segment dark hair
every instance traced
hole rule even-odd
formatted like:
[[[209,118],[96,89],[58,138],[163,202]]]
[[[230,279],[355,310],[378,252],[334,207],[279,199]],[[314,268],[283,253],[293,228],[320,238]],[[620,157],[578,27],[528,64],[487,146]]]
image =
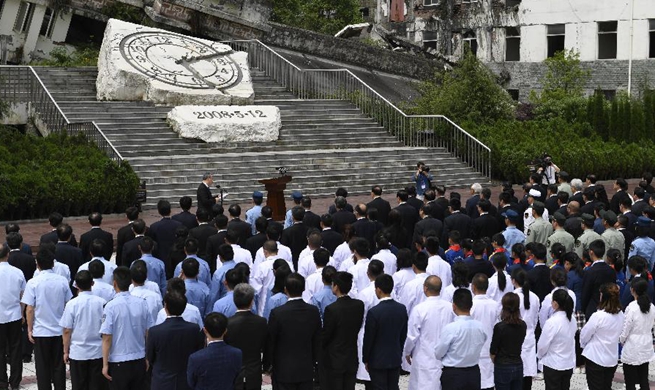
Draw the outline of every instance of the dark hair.
[[[91,226],[100,226],[103,218],[101,213],[99,212],[94,212],[89,215],[88,219]]]
[[[131,272],[129,268],[125,266],[118,266],[113,272],[113,276],[119,290],[123,292],[129,291],[129,287],[131,283]]]
[[[476,290],[477,290],[481,292],[486,292],[488,289],[489,284],[487,275],[482,273],[476,273],[472,279],[472,283]]]
[[[490,201],[486,199],[483,198],[478,201],[478,205],[477,205],[481,210],[483,212],[489,212],[491,205]]]
[[[525,251],[526,249],[524,245],[520,243],[515,243],[511,248],[512,255],[516,255],[517,259],[519,259],[520,263],[521,264],[525,264],[526,258],[526,253]]]
[[[221,338],[225,333],[227,329],[228,319],[223,313],[212,312],[205,317],[204,322],[204,327],[207,332],[213,338]]]
[[[281,230],[279,225],[277,224],[269,224],[271,225],[267,226],[266,233],[268,240],[276,241],[279,240],[282,230]]]
[[[592,241],[589,245],[589,250],[593,252],[598,259],[602,259],[605,254],[605,244],[603,240],[600,239]]]
[[[58,227],[63,221],[63,215],[57,212],[54,212],[49,215],[48,221],[49,219],[49,224],[54,228]]]
[[[633,256],[628,259],[627,265],[629,269],[634,270],[638,275],[648,281],[648,273],[647,269],[648,267],[648,263],[646,259],[641,256]]]
[[[6,235],[6,240],[8,248],[7,247],[7,251],[8,253],[10,249],[20,249],[23,241],[23,238],[21,234],[17,232],[11,232]],[[0,256],[0,257],[4,257],[5,256]]]
[[[198,221],[202,223],[203,222],[208,222],[210,218],[209,211],[203,208],[198,208],[195,214]]]
[[[507,256],[503,253],[497,253],[491,256],[491,261],[496,271],[498,282],[498,284],[500,291],[504,291],[507,285],[507,279],[504,270],[507,265]]]
[[[188,196],[184,196],[180,198],[179,202],[180,206],[183,210],[188,211],[192,206],[192,198]]]
[[[649,313],[651,307],[651,303],[650,299],[647,294],[648,290],[648,284],[647,279],[643,278],[633,278],[630,287],[634,292],[637,296],[637,303],[642,313]]]
[[[192,237],[188,238],[187,238],[185,242],[184,249],[187,254],[195,254],[198,252],[199,246],[198,240]]]
[[[492,240],[492,243],[496,243],[499,246],[504,246],[506,241],[504,235],[501,233],[497,233],[495,234],[494,234],[491,240]]]
[[[275,276],[275,280],[274,285],[272,289],[272,294],[283,293],[286,279],[292,272],[287,261],[283,259],[276,259],[273,264],[273,268]]]
[[[462,261],[458,261],[453,264],[451,269],[452,275],[452,283],[454,287],[461,288],[468,288],[469,286],[468,276],[469,268],[467,264]]]
[[[562,287],[566,286],[567,282],[567,276],[566,272],[563,268],[557,267],[555,267],[550,270],[550,280],[552,284],[556,287]]]
[[[305,289],[305,278],[301,275],[297,273],[292,273],[288,275],[285,281],[285,288],[290,298],[296,297],[300,297]]]
[[[561,191],[557,194],[558,201],[562,202],[561,203],[561,204],[565,204],[568,203],[569,199],[569,195],[567,192]]]
[[[218,250],[218,254],[222,262],[230,261],[234,259],[234,250],[231,245],[227,244],[223,244],[219,246]]]
[[[157,205],[157,209],[160,215],[165,216],[166,216],[170,215],[171,211],[171,205],[169,201],[163,199],[158,201]]]
[[[250,267],[247,263],[243,262],[239,262],[234,266],[233,270],[237,273],[239,278],[239,282],[236,284],[241,283],[249,283],[250,273]]]
[[[382,231],[381,231],[377,233],[375,238],[376,242],[377,248],[381,250],[384,249],[389,249],[390,247],[389,235]]]
[[[132,222],[131,227],[135,234],[139,235],[144,234],[144,233],[146,229],[146,224],[144,220],[140,219],[137,219]]]
[[[332,276],[332,284],[337,286],[342,294],[347,294],[351,291],[353,282],[353,277],[351,273],[345,272],[338,272]]]
[[[223,214],[219,214],[214,218],[214,222],[217,228],[222,229],[227,227],[228,223],[228,217]]]
[[[102,257],[104,253],[105,245],[105,244],[102,240],[98,239],[94,239],[91,243],[89,250],[90,254],[94,257]]]
[[[69,240],[71,236],[73,231],[71,226],[63,223],[56,227],[56,233],[59,241],[67,241]]]
[[[198,276],[199,272],[199,268],[200,266],[198,260],[194,258],[186,258],[182,263],[182,271],[186,277],[191,278],[195,278]]]
[[[344,196],[336,196],[335,201],[334,199],[335,208],[339,210],[345,209],[348,203]]]
[[[558,242],[558,243],[553,244],[551,248],[551,254],[555,261],[556,259],[561,265],[564,261],[564,256],[567,254],[566,249],[563,244],[562,244]]]
[[[325,284],[332,284],[334,273],[335,275],[337,271],[335,267],[328,265],[323,268],[321,273],[322,277],[322,282]]]
[[[621,305],[619,296],[620,292],[618,285],[615,283],[605,283],[600,286],[601,299],[598,305],[598,309],[603,310],[611,314],[616,314],[621,312]]]
[[[9,233],[17,233],[20,231],[20,227],[18,224],[14,223],[9,223],[5,225],[5,232],[8,236]]]
[[[167,285],[166,288],[167,292],[175,291],[179,292],[184,295],[186,294],[186,286],[184,280],[178,277],[173,277],[167,281]]]
[[[392,276],[387,274],[380,274],[375,280],[375,288],[379,288],[384,294],[389,294],[393,291],[394,283]]]
[[[564,258],[564,262],[567,263],[567,262],[571,264],[571,270],[573,270],[578,276],[583,277],[584,273],[584,265],[582,261],[578,255],[574,252],[570,252],[565,254]]]
[[[261,216],[255,220],[255,227],[257,232],[261,233],[265,233],[268,226],[268,221],[265,217]]]
[[[382,187],[380,185],[376,185],[372,187],[371,191],[374,195],[378,196],[381,196],[382,194]]]
[[[336,190],[335,194],[337,197],[340,196],[345,198],[348,197],[348,192],[345,188],[341,187],[340,187]]]
[[[90,272],[86,270],[80,270],[75,276],[75,282],[78,288],[83,291],[87,291],[91,290],[93,282],[93,278]]]
[[[332,226],[333,220],[332,216],[329,214],[325,214],[321,215],[321,222],[326,228]]]
[[[228,209],[228,212],[230,216],[234,217],[238,217],[241,213],[241,209],[239,205],[235,203],[236,204],[231,204]]]
[[[381,261],[376,259],[372,259],[369,263],[367,267],[367,274],[375,280],[379,276],[384,274],[384,263]]]
[[[225,280],[227,285],[230,290],[233,290],[236,286],[238,284],[242,282],[242,278],[238,271],[237,272],[234,268],[229,270],[228,270],[225,275]]]
[[[130,269],[130,273],[132,281],[139,284],[144,284],[147,279],[147,266],[144,260],[137,260],[132,263]]]
[[[54,265],[55,256],[54,251],[54,245],[42,245],[38,252],[37,251],[36,260],[37,264],[41,270],[53,269]]]
[[[512,271],[511,278],[516,281],[518,285],[522,288],[522,290],[524,297],[524,302],[523,302],[525,310],[529,310],[531,305],[530,302],[530,284],[528,280],[526,271],[519,267],[517,267]]]
[[[96,259],[96,260],[91,261],[88,266],[88,269],[94,279],[98,279],[103,277],[105,273],[105,267],[104,263],[100,260]]]
[[[474,241],[473,242],[471,248],[472,251],[474,256],[482,256],[484,253],[486,248],[486,244],[483,240],[479,239]]]
[[[167,291],[163,299],[167,310],[169,314],[174,316],[178,316],[182,315],[186,307],[187,303],[187,299],[185,295],[177,291]]]
[[[397,251],[396,258],[397,269],[399,270],[405,268],[411,268],[413,259],[411,250],[406,248],[404,248]]]
[[[299,206],[296,206],[292,208],[291,212],[293,220],[297,221],[301,221],[304,219],[305,213],[305,209]]]
[[[612,248],[607,251],[606,256],[610,263],[612,265],[616,272],[619,272],[623,270],[624,266],[623,259],[623,255],[621,250],[613,248]]]
[[[402,202],[406,202],[408,198],[408,194],[409,195],[406,190],[399,190],[396,195]]]
[[[142,252],[148,254],[152,252],[154,248],[155,244],[155,241],[150,237],[145,236],[141,241],[138,246]]]
[[[139,212],[139,211],[137,207],[135,207],[131,206],[133,207],[128,207],[125,212],[126,216],[127,217],[129,221],[135,221],[137,218],[138,220]]]
[[[574,307],[574,303],[567,290],[561,289],[554,291],[552,296],[552,300],[558,304],[560,310],[565,312],[568,320],[571,321]]]
[[[369,242],[365,238],[357,237],[355,238],[354,238],[349,242],[349,246],[352,251],[357,254],[361,256],[368,256],[368,255],[370,248]]]
[[[453,296],[453,303],[459,310],[464,311],[470,311],[473,305],[473,301],[471,292],[467,289],[459,288],[454,291]]]
[[[533,254],[536,260],[545,261],[546,261],[547,251],[547,249],[545,245],[541,243],[535,243],[535,244],[532,250],[532,254]]]
[[[412,263],[417,269],[421,271],[425,271],[427,269],[428,263],[428,256],[426,253],[422,252],[417,252],[414,256]]]
[[[519,307],[520,303],[520,298],[517,294],[512,292],[509,292],[503,296],[501,300],[502,308],[500,316],[502,322],[509,324],[520,324],[522,321]]]

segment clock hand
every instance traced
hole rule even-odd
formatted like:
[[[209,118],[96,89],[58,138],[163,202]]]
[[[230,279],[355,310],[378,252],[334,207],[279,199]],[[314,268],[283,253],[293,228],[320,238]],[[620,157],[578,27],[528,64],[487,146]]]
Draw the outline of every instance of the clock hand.
[[[216,57],[222,55],[217,53],[216,53],[213,53],[209,54],[192,57],[190,55],[188,58],[185,54],[182,58],[176,61],[176,64],[182,64],[182,62],[185,62],[190,63],[199,61],[207,59],[212,59]]]
[[[185,61],[183,56],[183,58],[184,59],[175,61],[175,63],[182,66],[194,75],[196,79],[203,82],[209,86],[215,89],[217,89],[217,85],[207,80],[196,70],[192,67],[191,67],[189,62]]]

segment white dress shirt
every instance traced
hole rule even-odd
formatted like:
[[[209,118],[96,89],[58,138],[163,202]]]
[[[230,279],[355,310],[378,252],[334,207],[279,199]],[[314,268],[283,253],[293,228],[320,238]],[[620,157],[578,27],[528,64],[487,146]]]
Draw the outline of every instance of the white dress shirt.
[[[270,256],[260,263],[255,272],[250,279],[250,284],[255,290],[255,294],[257,297],[257,301],[256,312],[259,316],[263,316],[265,306],[269,296],[270,291],[274,285],[275,279],[273,271],[274,261],[280,258],[276,255],[274,256]]]
[[[202,317],[198,308],[192,305],[187,303],[187,304],[181,316],[184,320],[188,322],[197,324],[201,330],[204,326]],[[161,309],[157,315],[155,325],[158,325],[162,323],[168,318],[165,309]]]
[[[26,283],[23,272],[19,269],[11,265],[6,260],[0,263],[0,287],[0,324],[5,324],[17,321],[22,319],[22,312],[20,302],[22,294],[26,287]]]
[[[102,340],[100,330],[103,317],[103,308],[106,302],[104,299],[94,295],[88,291],[81,291],[78,296],[67,303],[62,317],[59,324],[64,328],[72,329],[69,356],[71,360],[92,360],[102,358]]]
[[[162,300],[160,295],[148,289],[143,286],[138,286],[131,289],[130,294],[137,297],[143,298],[146,302],[151,318],[156,319],[159,312],[163,307]]]
[[[276,241],[277,245],[278,251],[276,258],[280,258],[286,260],[289,264],[291,270],[294,270],[292,258],[292,254],[290,248],[282,244],[278,241]],[[255,272],[258,266],[266,259],[263,251],[263,247],[260,247],[256,253],[254,261],[251,272],[251,276]]]
[[[148,280],[147,279],[142,287],[153,292],[158,294],[161,300],[161,292],[158,284],[154,282]],[[129,288],[130,293],[134,290],[135,287],[132,283]]]
[[[481,323],[475,320],[470,316],[465,316],[461,315],[456,317],[453,322],[445,326],[443,331],[436,345],[434,353],[437,359],[441,359],[444,367],[466,368],[478,365],[480,357],[481,350],[487,339],[492,336],[486,334]]]
[[[101,279],[94,279],[94,283],[92,287],[92,294],[101,298],[108,302],[114,298],[115,294],[115,290],[112,285],[107,284]]]
[[[541,308],[539,312],[539,323],[541,326],[543,328],[548,318],[550,318],[554,312],[554,310],[552,307],[552,297],[554,292],[560,289],[564,289],[567,292],[574,302],[576,301],[576,297],[574,292],[563,286],[559,287],[555,287],[544,299],[541,304]]]
[[[633,301],[627,307],[625,311],[625,319],[621,335],[619,341],[623,344],[623,348],[621,356],[622,363],[632,365],[640,365],[646,363],[655,359],[655,353],[652,346],[652,333],[655,323],[655,306],[651,303],[649,313],[642,313],[637,302]]]
[[[440,389],[440,384],[438,379],[441,375],[441,361],[437,359],[434,353],[434,347],[437,343],[445,326],[452,322],[455,317],[452,309],[452,305],[436,296],[437,297],[427,297],[425,301],[416,305],[409,316],[407,336],[404,347],[403,357],[412,356],[412,362],[410,367],[409,390]]]
[[[574,316],[568,319],[565,312],[561,311],[556,311],[546,322],[537,345],[537,357],[542,361],[543,365],[555,370],[561,371],[573,369],[576,363],[575,344],[575,334],[577,330],[577,324]]]
[[[368,284],[365,288],[361,289],[356,298],[360,300],[364,303],[364,320],[358,334],[358,340],[357,344],[358,348],[358,359],[359,363],[356,378],[360,380],[370,381],[370,377],[368,371],[367,371],[363,362],[363,342],[366,318],[369,310],[377,305],[380,302],[375,293],[375,283],[369,280]]]
[[[511,281],[510,275],[507,272],[503,271],[504,276],[505,274],[506,281],[505,290],[500,290],[498,279],[498,274],[497,272],[488,279],[488,283],[487,296],[499,303],[501,302],[503,296],[509,292],[514,291],[514,287]]]
[[[51,269],[39,272],[41,273],[27,282],[21,302],[34,307],[33,337],[49,337],[62,336],[63,332],[63,328],[59,325],[66,303],[73,297],[69,285],[69,281],[62,276],[54,273]]]
[[[397,259],[395,255],[388,249],[382,249],[371,258],[376,259],[382,261],[384,265],[384,273],[389,275],[393,275],[397,270]]]
[[[52,272],[63,277],[70,282],[72,280],[71,277],[70,270],[69,266],[63,263],[57,262],[59,261],[54,260],[54,264],[52,270]],[[38,276],[43,272],[37,268],[33,276],[34,277]]]
[[[406,283],[410,281],[416,277],[416,275],[411,267],[409,268],[404,268],[399,270],[393,274],[394,285],[393,292],[393,296],[394,300],[399,301],[404,287]]]
[[[341,266],[347,259],[352,257],[353,253],[350,249],[348,242],[344,242],[337,247],[334,252],[333,255],[335,262],[335,268],[339,271],[347,271]]]
[[[306,277],[305,288],[302,295],[303,299],[306,303],[311,304],[311,299],[315,293],[321,290],[324,286],[322,278],[322,274],[323,268],[319,268],[321,269],[316,269],[313,273]]]
[[[617,365],[618,361],[618,342],[623,328],[624,318],[624,314],[620,311],[615,314],[611,314],[603,310],[597,310],[586,323],[580,334],[580,343],[583,350],[582,355],[598,365],[605,367],[613,367]]]
[[[104,264],[105,270],[103,277],[101,279],[106,283],[111,285],[113,282],[113,272],[117,267],[117,265],[107,260],[102,257],[94,257],[89,261],[83,264],[79,267],[78,272],[82,270],[88,270],[89,263],[95,260],[100,260]]]
[[[537,369],[536,350],[535,346],[536,342],[535,331],[538,321],[539,308],[540,302],[538,296],[532,292],[529,293],[530,309],[525,309],[523,289],[522,288],[518,288],[513,291],[519,296],[520,302],[519,306],[521,317],[527,326],[525,339],[522,348],[521,356],[523,364],[524,377],[533,377],[537,375]]]
[[[442,283],[442,289],[452,284],[452,273],[451,266],[438,255],[433,255],[428,260],[428,265],[426,271],[427,275],[436,275],[441,279]]]
[[[353,275],[353,288],[355,291],[357,293],[367,287],[371,283],[367,274],[368,264],[371,262],[368,258],[358,260],[356,264],[349,268],[347,272]]]
[[[485,295],[477,295],[473,296],[473,305],[471,311],[471,317],[475,320],[479,321],[483,326],[484,332],[488,335],[480,353],[479,367],[481,375],[481,389],[494,388],[494,364],[491,360],[490,355],[491,336],[495,325],[499,320],[501,306],[494,300]]]
[[[231,244],[234,254],[233,260],[237,263],[246,263],[252,270],[253,264],[253,260],[252,255],[250,251],[243,248],[236,244]]]
[[[426,273],[422,273],[420,274],[416,274],[415,278],[410,281],[406,283],[399,298],[399,302],[403,304],[407,308],[408,316],[411,315],[412,309],[421,302],[425,301],[426,297],[424,293],[423,286],[425,281],[430,275]]]

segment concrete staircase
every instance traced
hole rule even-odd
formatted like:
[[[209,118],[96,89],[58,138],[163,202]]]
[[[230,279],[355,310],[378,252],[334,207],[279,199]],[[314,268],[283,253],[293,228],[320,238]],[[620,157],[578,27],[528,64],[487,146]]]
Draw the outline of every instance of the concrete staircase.
[[[463,186],[488,181],[441,148],[409,148],[402,145],[374,120],[365,116],[357,107],[348,102],[335,100],[301,100],[255,69],[252,73],[257,105],[276,105],[281,109],[283,126],[278,142],[264,144],[246,143],[215,144],[181,138],[166,125],[165,117],[172,107],[156,106],[147,102],[105,102],[96,100],[95,82],[97,74],[97,68],[57,68],[35,67],[37,73],[70,122],[95,121],[111,142],[148,186],[148,204],[154,204],[160,199],[167,199],[174,203],[182,196],[189,195],[195,199],[195,192],[204,171],[214,172],[215,181],[229,192],[229,202],[247,200],[254,189],[264,190],[257,180],[276,176],[275,167],[284,166],[294,178],[287,191],[298,189],[311,196],[332,195],[337,187],[344,186],[353,194],[369,192],[372,185],[381,184],[389,193],[410,184],[416,161],[424,161],[432,167],[438,182],[451,187]]]

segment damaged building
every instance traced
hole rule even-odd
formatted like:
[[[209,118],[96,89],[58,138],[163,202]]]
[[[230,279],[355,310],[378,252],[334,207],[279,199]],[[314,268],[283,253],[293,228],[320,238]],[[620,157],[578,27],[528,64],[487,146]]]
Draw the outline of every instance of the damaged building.
[[[374,10],[368,9],[369,21],[382,31],[419,47],[425,52],[455,62],[461,57],[466,46],[498,75],[505,88],[517,99],[526,100],[531,90],[540,88],[539,82],[545,70],[543,61],[558,51],[572,49],[579,52],[583,66],[590,69],[592,77],[587,86],[589,92],[598,89],[605,91],[607,96],[613,96],[617,90],[640,89],[650,80],[650,87],[655,87],[655,0],[378,0]],[[362,8],[370,7],[370,1],[362,1]]]

